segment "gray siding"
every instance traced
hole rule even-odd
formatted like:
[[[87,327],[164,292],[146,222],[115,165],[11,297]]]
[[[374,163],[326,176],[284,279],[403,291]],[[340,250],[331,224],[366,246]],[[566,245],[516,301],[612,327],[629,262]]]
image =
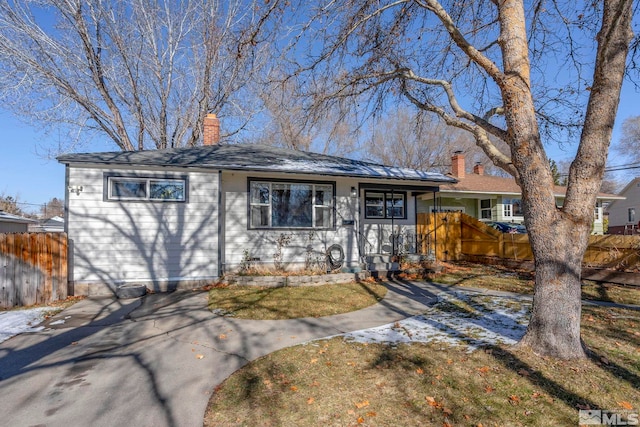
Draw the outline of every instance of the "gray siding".
[[[29,224],[23,223],[0,222],[0,233],[23,233],[28,231],[28,225]]]
[[[218,176],[216,172],[196,172],[177,169],[157,171],[135,171],[141,176],[165,176],[170,173],[179,176],[188,175],[188,201],[183,203],[167,202],[104,201],[104,173],[120,172],[124,170],[69,167],[69,186],[83,186],[81,194],[68,193],[68,235],[73,244],[72,259],[72,280],[77,287],[83,284],[95,285],[96,289],[81,293],[97,293],[97,284],[113,285],[125,282],[138,282],[149,283],[149,287],[158,289],[171,288],[175,283],[210,279],[218,276],[218,212],[217,208]]]

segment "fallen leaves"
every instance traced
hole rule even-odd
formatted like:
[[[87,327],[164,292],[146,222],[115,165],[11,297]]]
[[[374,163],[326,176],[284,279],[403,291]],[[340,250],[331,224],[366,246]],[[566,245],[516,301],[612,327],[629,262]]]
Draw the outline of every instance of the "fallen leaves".
[[[520,402],[520,400],[519,396],[515,395],[511,395],[510,397],[509,395],[509,403],[515,406],[516,404],[517,406]]]
[[[367,400],[361,402],[355,403],[355,406],[359,409],[369,406],[369,401]]]
[[[200,360],[204,358],[204,355],[202,354],[198,354],[194,357],[196,357],[196,359]]]
[[[630,402],[626,401],[620,401],[622,402],[618,402],[618,404],[621,408],[626,410],[630,410],[634,409],[632,404]]]
[[[532,373],[525,369],[520,369],[516,372],[520,375],[525,377],[529,377],[531,374]]]
[[[489,372],[490,370],[491,369],[487,366],[483,366],[479,368],[476,369],[482,374],[485,374]]]

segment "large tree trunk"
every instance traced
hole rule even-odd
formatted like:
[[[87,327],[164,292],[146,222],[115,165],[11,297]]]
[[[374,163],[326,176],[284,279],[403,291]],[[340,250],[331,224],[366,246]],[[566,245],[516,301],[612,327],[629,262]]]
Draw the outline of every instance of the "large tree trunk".
[[[603,176],[611,134],[617,110],[628,48],[631,37],[631,0],[611,0],[603,2],[603,22],[598,38],[598,48],[593,81],[578,152],[571,168],[564,206],[560,210],[549,204],[548,195],[552,188],[552,179],[539,169],[549,170],[546,157],[540,156],[534,138],[528,143],[515,143],[512,147],[514,164],[519,171],[526,217],[535,263],[536,274],[533,307],[529,327],[519,345],[528,347],[538,354],[566,359],[586,357],[585,349],[580,338],[581,310],[581,276],[582,260],[587,247],[596,198]],[[514,121],[517,131],[518,122]]]
[[[565,218],[538,230],[532,238],[532,246],[534,250],[535,268],[535,286],[533,307],[528,330],[519,345],[531,348],[535,353],[565,359],[580,358],[585,357],[584,347],[580,339],[581,297],[581,263],[588,239],[589,229],[571,222]]]

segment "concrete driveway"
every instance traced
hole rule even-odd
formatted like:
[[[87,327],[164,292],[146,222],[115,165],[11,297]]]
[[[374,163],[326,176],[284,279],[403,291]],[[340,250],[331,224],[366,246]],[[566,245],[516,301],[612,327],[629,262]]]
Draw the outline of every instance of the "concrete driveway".
[[[207,294],[199,292],[178,292],[170,294],[156,294],[133,300],[91,299],[81,301],[48,321],[46,330],[35,334],[19,335],[0,344],[0,424],[11,426],[139,426],[171,426],[188,427],[202,426],[206,405],[214,388],[235,371],[250,361],[279,349],[314,339],[390,323],[422,312],[435,298],[435,293],[444,289],[425,284],[392,282],[388,284],[389,292],[383,301],[371,307],[352,313],[327,317],[274,321],[257,321],[234,319],[214,315],[206,308]]]

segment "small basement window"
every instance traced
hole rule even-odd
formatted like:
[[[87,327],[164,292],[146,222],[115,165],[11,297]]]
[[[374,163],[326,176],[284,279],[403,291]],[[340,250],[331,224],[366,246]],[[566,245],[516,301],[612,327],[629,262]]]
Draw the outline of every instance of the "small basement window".
[[[153,201],[167,201],[182,202],[186,200],[185,196],[186,192],[186,179],[145,178],[137,177],[118,177],[112,176],[108,178],[108,189],[107,200]]]

